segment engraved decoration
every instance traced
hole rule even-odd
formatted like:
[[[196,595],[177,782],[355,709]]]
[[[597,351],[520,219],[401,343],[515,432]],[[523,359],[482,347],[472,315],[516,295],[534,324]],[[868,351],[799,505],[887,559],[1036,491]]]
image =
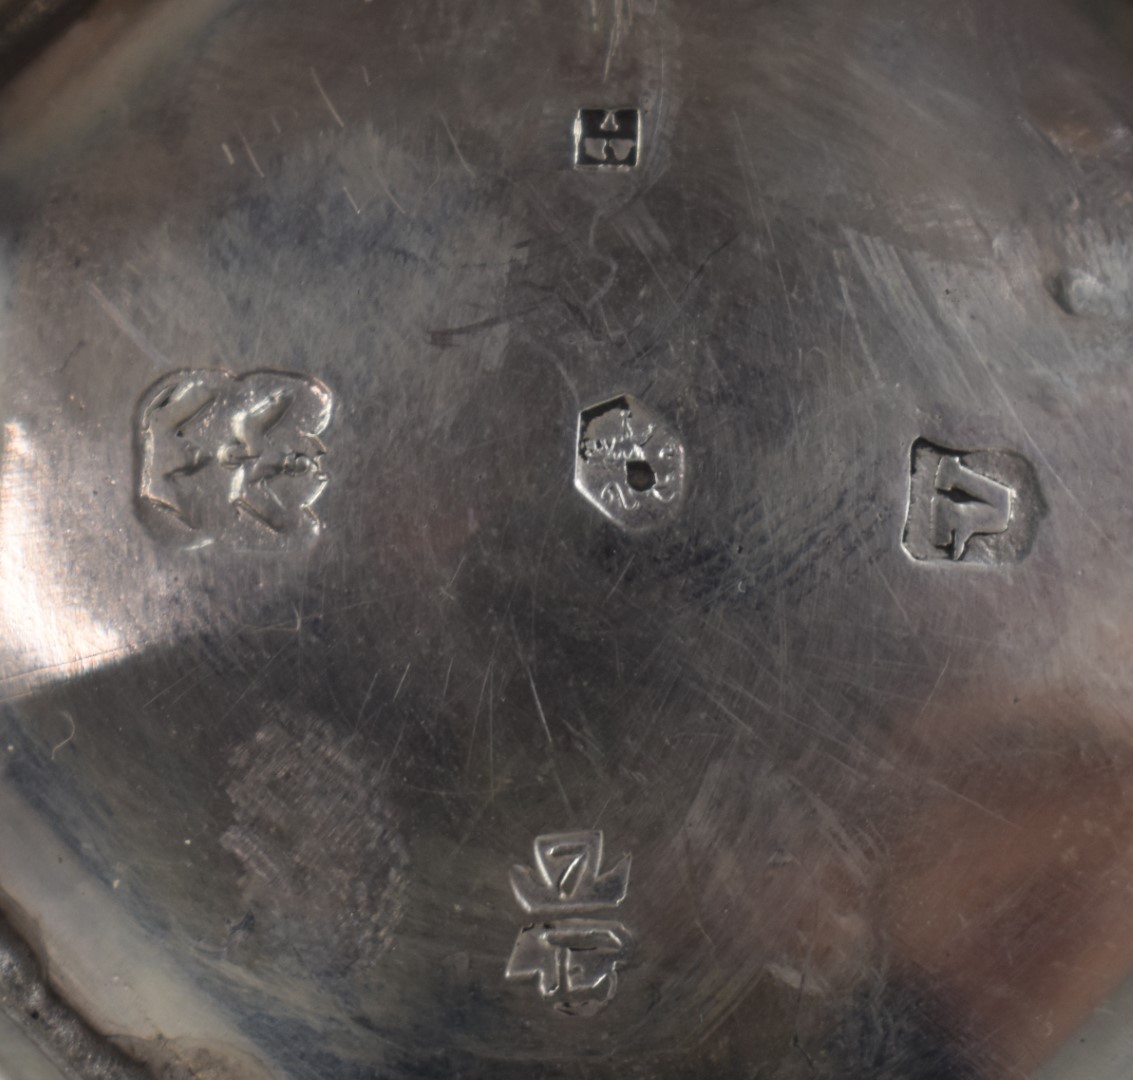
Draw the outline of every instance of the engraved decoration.
[[[516,864],[511,871],[511,887],[522,910],[538,920],[520,929],[504,973],[508,980],[534,981],[541,997],[559,1012],[571,1016],[591,1016],[603,1009],[617,993],[617,966],[626,960],[633,940],[622,922],[596,916],[613,913],[627,897],[631,856],[625,855],[611,868],[602,873],[603,834],[599,831],[552,834],[537,837],[534,846],[534,869]]]
[[[912,446],[909,504],[903,542],[907,553],[919,562],[932,560],[965,563],[997,564],[1021,561],[1032,547],[1039,520],[1045,511],[1033,466],[1023,457],[1011,451],[993,450],[961,451],[939,446],[920,438]]]
[[[640,111],[634,108],[582,108],[577,114],[574,126],[576,167],[612,170],[625,170],[637,167],[640,151]]]
[[[575,485],[579,492],[610,520],[622,528],[634,530],[651,528],[673,520],[678,514],[685,493],[687,474],[685,447],[677,433],[644,403],[629,395],[622,395],[584,410],[579,417]]]
[[[293,373],[258,371],[240,375],[221,369],[183,370],[165,377],[147,391],[138,410],[137,435],[139,450],[138,503],[141,518],[158,538],[185,547],[200,547],[223,540],[257,548],[285,546],[296,539],[317,537],[321,524],[313,508],[328,481],[322,465],[326,449],[321,437],[331,422],[331,392],[319,380]]]

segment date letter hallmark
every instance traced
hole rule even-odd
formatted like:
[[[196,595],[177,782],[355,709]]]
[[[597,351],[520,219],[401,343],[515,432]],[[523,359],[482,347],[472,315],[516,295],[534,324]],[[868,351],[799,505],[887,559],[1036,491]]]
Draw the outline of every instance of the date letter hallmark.
[[[314,539],[321,526],[313,507],[328,482],[322,463],[327,449],[320,438],[331,422],[332,398],[328,388],[318,380],[303,375],[261,370],[240,376],[219,368],[175,372],[146,391],[137,414],[137,438],[139,455],[138,504],[142,520],[158,538],[181,547],[197,548],[222,540],[256,549],[284,548],[296,540]]]
[[[615,911],[627,896],[631,857],[625,854],[612,868],[602,873],[603,833],[597,831],[541,835],[534,843],[535,869],[517,865],[511,871],[511,888],[522,910],[538,920],[520,929],[504,974],[508,980],[535,981],[540,996],[565,1016],[592,1016],[604,1008],[616,996],[618,964],[627,959],[633,942],[622,922],[596,916]]]
[[[579,110],[574,123],[575,151],[575,167],[623,171],[634,168],[638,163],[640,148],[640,110],[633,108],[584,108]]]
[[[687,473],[685,448],[679,436],[644,403],[629,395],[623,395],[584,410],[579,416],[575,484],[578,491],[613,523],[627,530],[647,529],[670,521],[677,516],[685,492]]]
[[[956,563],[1000,564],[1020,561],[1029,552],[1045,508],[1034,469],[1024,457],[1010,451],[988,450],[967,451],[951,450],[919,438],[912,446],[909,504],[903,540],[908,555],[919,561],[950,561]]]

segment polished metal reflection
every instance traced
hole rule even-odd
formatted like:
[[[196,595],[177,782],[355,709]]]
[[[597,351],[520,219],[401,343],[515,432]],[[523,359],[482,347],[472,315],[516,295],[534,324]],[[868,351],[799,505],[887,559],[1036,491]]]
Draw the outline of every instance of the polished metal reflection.
[[[1120,0],[1005,0],[925,6],[898,1],[600,0],[576,4],[410,0],[99,0],[0,88],[0,1073],[40,1058],[79,1076],[732,1078],[1127,1080],[1133,1071],[1133,733],[1133,509],[1126,474],[1132,451],[1133,11]]]

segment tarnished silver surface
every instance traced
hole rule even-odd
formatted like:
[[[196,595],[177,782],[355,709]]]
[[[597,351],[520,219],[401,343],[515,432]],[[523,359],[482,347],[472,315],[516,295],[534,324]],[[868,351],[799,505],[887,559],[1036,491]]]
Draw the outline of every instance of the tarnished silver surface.
[[[91,0],[0,0],[0,83],[6,82],[56,34],[61,33],[69,23],[89,8]]]
[[[0,910],[42,963],[42,980],[0,953],[0,1009],[27,1037],[0,1041],[0,1073],[36,1045],[63,1075],[131,1076],[130,1056],[158,1075],[211,1077],[804,1078],[1126,1080],[1133,1070],[1133,506],[1127,474],[1133,451],[1133,10],[1120,0],[695,0],[294,0],[103,0],[0,90]]]

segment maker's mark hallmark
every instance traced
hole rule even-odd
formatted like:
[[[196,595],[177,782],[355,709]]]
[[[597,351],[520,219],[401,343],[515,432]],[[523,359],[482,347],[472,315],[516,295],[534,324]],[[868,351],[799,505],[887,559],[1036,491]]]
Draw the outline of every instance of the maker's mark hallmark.
[[[582,108],[577,113],[574,124],[575,158],[574,163],[577,168],[586,168],[623,171],[637,167],[640,154],[641,112],[635,108]]]
[[[1032,547],[1039,520],[1045,511],[1033,465],[1020,455],[1006,450],[959,451],[939,446],[920,438],[912,445],[909,503],[903,541],[907,554],[920,561],[936,560],[963,563],[997,564],[1020,561]]]
[[[255,548],[283,547],[294,539],[313,538],[321,527],[313,507],[328,482],[322,463],[327,450],[321,438],[331,421],[331,392],[319,380],[299,374],[261,370],[241,375],[222,369],[181,370],[162,379],[144,394],[136,417],[139,456],[138,505],[143,522],[161,539],[185,547],[200,547],[225,539]]]
[[[686,451],[680,436],[644,403],[629,395],[622,395],[581,411],[578,423],[575,486],[582,495],[613,523],[626,530],[649,529],[675,519],[683,502],[687,481]]]
[[[534,869],[517,865],[511,869],[511,886],[519,906],[535,919],[519,931],[504,974],[508,980],[534,981],[541,997],[561,1013],[570,1016],[591,1016],[603,1009],[617,993],[617,966],[628,958],[633,938],[622,922],[597,916],[614,913],[627,896],[631,856],[625,855],[611,868],[602,873],[603,833],[598,831],[551,834],[538,837],[534,844]]]

